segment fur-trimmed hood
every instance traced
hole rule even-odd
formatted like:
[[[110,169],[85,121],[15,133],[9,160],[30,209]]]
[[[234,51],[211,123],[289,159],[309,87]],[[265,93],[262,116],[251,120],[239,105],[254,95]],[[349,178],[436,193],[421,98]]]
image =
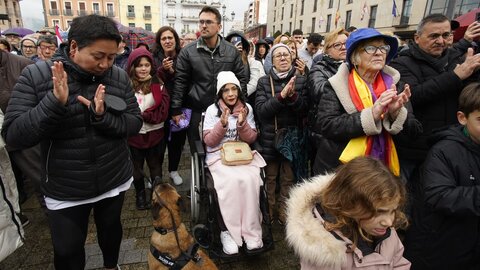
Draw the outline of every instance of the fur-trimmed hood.
[[[287,214],[286,237],[287,241],[301,259],[302,270],[323,269],[321,270],[333,269],[340,270],[340,269],[389,270],[393,269],[400,270],[405,270],[410,269],[411,263],[403,257],[404,248],[394,228],[391,228],[390,235],[381,241],[375,248],[375,252],[364,255],[360,249],[353,247],[353,243],[338,231],[335,231],[336,237],[323,226],[323,219],[315,209],[315,204],[319,202],[320,193],[324,190],[334,177],[334,174],[316,176],[292,188],[290,192],[290,197],[287,203]],[[318,218],[313,215],[316,214]]]
[[[314,177],[297,186],[293,187],[290,192],[290,197],[287,203],[287,214],[286,237],[288,242],[294,249],[297,254],[301,255],[301,258],[309,264],[324,268],[333,269],[339,269],[346,261],[346,243],[337,239],[328,231],[324,227],[319,219],[315,218],[312,211],[319,199],[321,191],[324,190],[333,178],[334,174],[328,174]]]

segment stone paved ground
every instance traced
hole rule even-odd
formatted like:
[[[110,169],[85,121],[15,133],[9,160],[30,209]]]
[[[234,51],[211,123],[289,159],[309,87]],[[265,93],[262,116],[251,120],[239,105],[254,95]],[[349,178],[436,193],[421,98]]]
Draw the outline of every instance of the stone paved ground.
[[[35,196],[31,196],[21,207],[32,223],[26,227],[26,241],[24,245],[0,263],[0,270],[31,269],[41,270],[46,269],[53,269],[53,254],[50,234],[46,217]],[[133,187],[127,191],[122,213],[123,237],[119,262],[123,270],[149,269],[146,261],[149,244],[149,239],[153,229],[151,225],[152,220],[149,211],[139,211],[135,209],[135,193]],[[228,262],[216,260],[219,269],[232,270],[284,270],[299,269],[298,260],[290,249],[285,245],[283,228],[279,224],[273,224],[273,234],[275,241],[275,249],[255,257],[250,257]],[[95,226],[91,221],[86,242],[86,269],[102,269],[102,257],[97,243]],[[188,193],[190,178],[190,155],[186,148],[180,166],[180,173],[185,181],[178,189],[184,197]],[[184,221],[189,228],[189,212],[184,214]],[[189,203],[185,204],[189,207]]]

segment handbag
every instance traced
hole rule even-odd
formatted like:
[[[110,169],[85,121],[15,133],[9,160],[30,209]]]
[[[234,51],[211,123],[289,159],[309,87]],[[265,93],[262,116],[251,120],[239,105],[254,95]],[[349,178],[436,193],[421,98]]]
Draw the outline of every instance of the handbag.
[[[221,158],[222,164],[230,166],[241,165],[245,165],[250,163],[253,159],[253,155],[249,145],[247,143],[239,141],[228,141],[223,144],[220,150],[221,154]]]
[[[274,117],[275,125],[275,130],[274,145],[275,149],[277,149],[278,150],[280,145],[281,145],[288,131],[288,129],[286,128],[282,128],[278,129],[277,120],[276,116]],[[273,98],[275,95],[273,83],[273,80],[271,76],[270,77],[270,81],[272,96]]]
[[[183,112],[184,117],[179,120],[178,126],[173,119],[170,119],[170,129],[168,140],[171,141],[171,136],[172,132],[178,132],[189,128],[190,121],[192,113],[192,110],[188,108],[181,108],[182,114]]]

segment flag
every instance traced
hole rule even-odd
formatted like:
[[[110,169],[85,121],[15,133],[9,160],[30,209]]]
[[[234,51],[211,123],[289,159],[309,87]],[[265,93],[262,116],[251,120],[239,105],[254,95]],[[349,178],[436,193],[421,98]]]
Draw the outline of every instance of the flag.
[[[365,1],[362,9],[361,16],[360,20],[363,20],[364,19],[367,14],[368,16],[368,7],[366,1]]]
[[[338,22],[340,18],[340,13],[338,9],[337,10],[335,17],[335,27],[337,27]]]
[[[393,0],[392,15],[395,17],[397,17],[397,7],[395,1],[396,0]]]
[[[58,25],[55,25],[55,33],[57,38],[57,42],[59,45],[63,42],[61,34],[61,32],[64,32],[62,31],[61,31]]]

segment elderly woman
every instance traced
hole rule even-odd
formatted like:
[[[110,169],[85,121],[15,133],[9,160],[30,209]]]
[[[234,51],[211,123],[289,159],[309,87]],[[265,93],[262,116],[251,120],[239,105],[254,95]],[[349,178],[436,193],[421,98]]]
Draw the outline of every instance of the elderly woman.
[[[325,36],[324,53],[320,56],[320,60],[315,63],[309,73],[307,81],[307,87],[309,110],[308,115],[309,137],[311,144],[310,151],[310,163],[313,167],[316,151],[315,146],[317,138],[320,138],[320,132],[314,128],[315,123],[318,110],[318,105],[325,86],[329,78],[336,74],[339,67],[346,59],[346,41],[349,33],[342,28],[338,28],[330,32]]]
[[[280,224],[284,224],[286,219],[285,210],[285,202],[288,196],[289,190],[295,181],[292,163],[283,156],[275,147],[275,133],[282,128],[295,127],[299,127],[302,123],[303,118],[307,108],[307,104],[304,95],[304,91],[305,77],[300,75],[295,76],[296,69],[292,66],[292,53],[287,45],[280,43],[272,47],[271,52],[273,67],[269,73],[258,81],[255,107],[260,123],[260,143],[263,149],[262,155],[265,159],[267,163],[266,170],[266,189],[268,197],[270,217],[273,222],[273,215],[276,205],[278,209],[278,220]],[[278,176],[280,179],[280,195],[277,205],[275,196],[276,182]]]
[[[203,128],[203,139],[207,147],[206,162],[211,173],[218,200],[222,220],[219,219],[220,237],[224,253],[231,255],[239,252],[239,248],[245,243],[247,250],[254,250],[263,247],[259,196],[262,183],[260,175],[260,168],[265,166],[265,162],[259,153],[253,152],[253,159],[250,163],[242,165],[226,165],[221,162],[220,150],[227,141],[241,141],[251,144],[257,139],[257,132],[252,107],[246,102],[240,87],[240,82],[232,71],[223,71],[218,74],[217,81],[217,94],[215,103],[209,106],[206,111]]]
[[[410,95],[410,90],[407,84],[401,93],[397,93],[395,85],[400,78],[399,72],[386,65],[395,55],[398,47],[397,41],[394,37],[383,35],[374,29],[364,28],[351,33],[346,42],[347,53],[346,57],[347,63],[341,64],[336,74],[325,84],[318,108],[317,118],[314,129],[322,135],[317,141],[317,149],[321,149],[316,156],[314,166],[314,173],[318,174],[333,170],[342,162],[346,162],[357,156],[372,156],[383,161],[395,175],[399,175],[399,163],[392,136],[402,131],[408,114],[407,109],[403,106],[408,102]]]

